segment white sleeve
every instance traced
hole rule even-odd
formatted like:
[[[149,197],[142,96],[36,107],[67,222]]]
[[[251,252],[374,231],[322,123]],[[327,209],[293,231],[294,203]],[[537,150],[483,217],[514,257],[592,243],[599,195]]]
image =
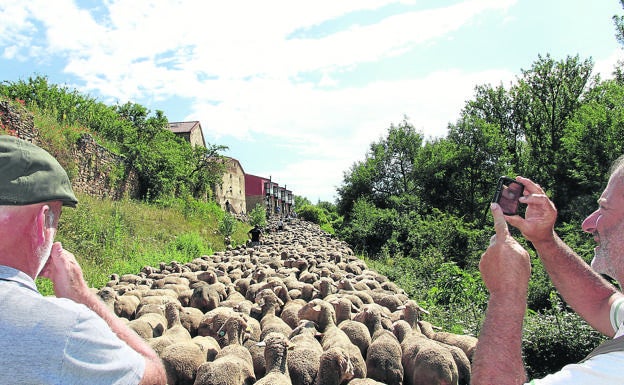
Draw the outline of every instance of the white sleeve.
[[[615,338],[620,336],[624,331],[624,330],[620,330],[624,323],[624,297],[619,297],[612,305],[610,311],[610,321],[616,335],[613,337]]]
[[[607,353],[596,356],[580,364],[573,364],[567,365],[558,372],[547,376],[541,379],[533,380],[527,384],[534,385],[573,385],[590,384],[611,385],[622,384],[624,381],[624,374],[621,368],[624,367],[624,352],[619,351],[617,352]]]

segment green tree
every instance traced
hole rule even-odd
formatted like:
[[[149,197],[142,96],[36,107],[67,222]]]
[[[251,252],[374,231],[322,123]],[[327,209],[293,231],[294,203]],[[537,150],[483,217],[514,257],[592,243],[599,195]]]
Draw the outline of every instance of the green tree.
[[[418,187],[413,179],[415,158],[423,144],[423,134],[419,132],[405,119],[398,125],[391,124],[386,137],[381,139],[377,142],[372,143],[364,161],[355,163],[349,172],[345,173],[342,185],[338,189],[339,197],[337,207],[338,212],[346,218],[350,215],[353,203],[361,197],[369,200],[379,207],[390,207],[390,197],[415,193]]]
[[[567,159],[569,166],[567,170],[568,189],[569,193],[566,204],[561,206],[559,210],[565,220],[578,222],[595,209],[598,195],[608,181],[610,164],[624,153],[624,84],[611,80],[602,83],[587,93],[585,101],[565,127],[561,156]]]
[[[518,82],[518,97],[526,97],[528,105],[524,133],[528,146],[528,155],[531,161],[526,164],[526,169],[521,171],[537,180],[544,187],[552,192],[552,199],[557,207],[561,206],[569,199],[568,178],[566,171],[571,166],[566,157],[562,157],[561,150],[566,124],[582,104],[582,95],[587,87],[591,87],[590,80],[593,64],[590,59],[582,61],[577,57],[569,57],[561,61],[556,61],[548,55],[540,56],[530,69],[521,71],[523,75]]]
[[[266,211],[265,207],[261,204],[257,204],[249,213],[249,217],[250,223],[252,226],[256,226],[256,225],[262,228],[263,228],[267,225],[266,218]]]

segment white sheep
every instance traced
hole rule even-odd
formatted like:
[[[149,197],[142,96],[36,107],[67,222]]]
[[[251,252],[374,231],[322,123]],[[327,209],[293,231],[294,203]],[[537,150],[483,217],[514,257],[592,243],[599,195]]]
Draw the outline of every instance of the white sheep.
[[[293,348],[293,346],[288,339],[288,338],[281,333],[272,332],[267,335],[262,342],[257,343],[263,345],[264,345],[264,353],[266,365],[266,375],[255,383],[258,385],[292,385],[288,370],[288,351]]]

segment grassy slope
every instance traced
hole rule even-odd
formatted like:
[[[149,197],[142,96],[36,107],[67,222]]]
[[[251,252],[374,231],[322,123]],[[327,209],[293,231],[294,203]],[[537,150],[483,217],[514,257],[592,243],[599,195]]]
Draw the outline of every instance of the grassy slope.
[[[79,203],[76,209],[64,208],[60,221],[57,240],[63,243],[64,248],[74,253],[82,267],[86,279],[92,287],[102,287],[109,279],[110,274],[138,273],[144,265],[158,266],[161,261],[167,263],[173,260],[183,263],[202,255],[225,249],[224,239],[217,230],[223,212],[216,204],[179,200],[149,204],[129,200],[115,201],[78,194]],[[246,223],[237,222],[236,229],[231,241],[237,244],[244,243],[247,238],[246,232],[250,228]],[[48,280],[40,279],[37,284],[44,294],[52,294],[52,289]]]

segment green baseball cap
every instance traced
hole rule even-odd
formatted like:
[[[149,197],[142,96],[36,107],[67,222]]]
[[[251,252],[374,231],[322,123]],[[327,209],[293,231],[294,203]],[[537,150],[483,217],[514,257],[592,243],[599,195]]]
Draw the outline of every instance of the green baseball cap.
[[[24,140],[7,135],[0,135],[0,205],[26,205],[50,201],[61,201],[64,206],[75,207],[78,202],[74,194],[67,174],[55,158],[46,151]]]

